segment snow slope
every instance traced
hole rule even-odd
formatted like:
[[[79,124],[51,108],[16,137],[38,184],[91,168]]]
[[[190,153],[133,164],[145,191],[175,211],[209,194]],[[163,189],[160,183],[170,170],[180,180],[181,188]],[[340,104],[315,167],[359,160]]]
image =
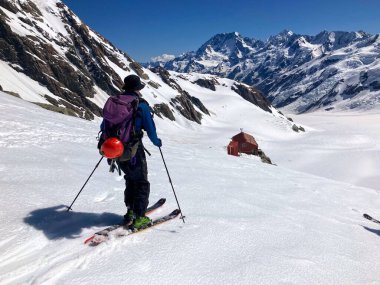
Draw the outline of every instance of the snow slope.
[[[280,165],[285,165],[290,168],[301,171],[369,188],[380,189],[380,179],[379,175],[380,163],[380,130],[379,126],[380,118],[380,111],[373,110],[372,112],[343,112],[339,113],[317,112],[293,117],[307,129],[307,133],[300,138],[291,139],[286,142],[273,140],[263,147],[266,149],[272,149],[271,158]]]
[[[264,122],[266,127],[259,127],[257,133],[259,143],[266,144],[274,140],[294,141],[297,135],[287,129],[278,118],[266,112],[253,112],[254,105],[240,110],[227,102],[215,118],[204,126],[172,124],[165,120],[157,119],[159,136],[163,139],[163,150],[187,223],[176,220],[153,229],[127,238],[114,239],[95,248],[83,246],[83,240],[97,230],[120,219],[124,213],[123,196],[124,183],[122,177],[109,173],[105,163],[101,164],[69,214],[63,210],[71,202],[99,159],[96,148],[97,123],[49,112],[25,101],[0,93],[0,222],[0,251],[0,284],[296,284],[380,284],[378,253],[380,249],[380,227],[360,217],[364,211],[379,216],[379,191],[319,177],[277,166],[264,164],[254,157],[227,157],[225,148],[233,128],[228,122],[231,116],[245,118],[244,127],[251,131],[255,131],[255,121]],[[146,140],[146,145],[153,155],[148,158],[152,202],[161,197],[168,197],[168,203],[155,216],[171,211],[176,206],[158,150]],[[201,97],[212,111],[215,107],[210,96]],[[267,150],[270,154],[280,150],[273,146]]]

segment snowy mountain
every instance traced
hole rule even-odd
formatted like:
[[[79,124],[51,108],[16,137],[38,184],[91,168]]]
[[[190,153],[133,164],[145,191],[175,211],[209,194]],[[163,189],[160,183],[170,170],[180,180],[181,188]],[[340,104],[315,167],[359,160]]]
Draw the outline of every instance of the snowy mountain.
[[[187,218],[185,224],[177,219],[150,230],[128,237],[112,236],[110,240],[94,248],[82,243],[96,231],[121,220],[125,212],[123,191],[125,187],[123,177],[109,173],[109,166],[103,161],[79,197],[70,213],[66,212],[65,206],[70,204],[99,159],[95,139],[99,123],[50,112],[28,102],[0,92],[0,232],[0,284],[100,284],[288,284],[333,285],[376,284],[380,283],[378,253],[380,249],[378,225],[363,219],[362,214],[367,212],[375,217],[379,216],[379,183],[379,130],[375,124],[367,124],[379,120],[379,114],[373,116],[343,116],[337,121],[333,113],[309,121],[311,131],[300,135],[292,132],[284,122],[268,112],[257,112],[258,107],[227,95],[223,96],[224,105],[220,105],[219,99],[209,93],[199,96],[209,109],[221,115],[212,121],[207,115],[202,126],[192,122],[187,126],[173,123],[168,120],[157,120],[158,135],[164,140],[162,150],[183,211]],[[148,160],[151,188],[150,203],[166,196],[166,205],[150,217],[155,218],[172,211],[176,205],[158,149],[145,139],[145,145],[153,155]],[[231,135],[237,132],[235,121],[253,135],[279,166],[264,164],[256,157],[229,157],[225,148]],[[286,168],[288,160],[303,169],[327,172],[339,163],[345,164],[341,173],[344,182],[359,175],[374,186],[372,190]],[[330,132],[323,130],[328,125]]]
[[[376,284],[380,283],[378,258],[380,231],[376,224],[362,218],[364,211],[378,218],[380,151],[379,113],[314,113],[295,117],[305,125],[307,132],[296,133],[294,124],[266,101],[261,91],[249,85],[221,77],[197,72],[181,73],[160,67],[144,68],[84,24],[59,0],[0,0],[0,84],[5,92],[0,91],[0,251],[0,284],[112,284],[353,284]],[[124,196],[125,183],[123,177],[109,171],[108,163],[102,161],[69,213],[66,209],[100,159],[95,137],[98,132],[100,109],[109,95],[118,92],[123,78],[128,74],[139,74],[147,85],[142,94],[156,112],[155,121],[158,134],[163,143],[162,150],[187,223],[178,219],[129,237],[111,236],[110,240],[94,248],[82,243],[96,231],[120,221],[125,213]],[[170,212],[177,207],[159,150],[144,136],[144,144],[152,155],[147,157],[151,187],[150,203],[164,196],[167,203],[150,217],[155,218]],[[235,40],[240,35],[234,34],[212,50],[206,46],[210,53],[203,63],[217,62],[226,55],[240,61],[244,52],[258,53],[266,44],[247,39]],[[259,145],[277,166],[262,163],[259,157],[244,155],[237,157],[227,155],[226,146],[240,128],[253,135]],[[67,116],[46,110],[39,106],[72,115]],[[165,63],[167,56],[158,59]]]
[[[375,124],[380,118],[378,113],[314,113],[296,117],[308,131],[304,133],[294,133],[294,124],[269,104],[260,90],[234,80],[197,72],[181,73],[158,67],[145,69],[83,23],[59,0],[0,0],[0,85],[5,92],[0,91],[0,249],[0,284],[264,284],[376,284],[380,283],[378,254],[380,247],[378,225],[361,218],[364,211],[379,218],[380,128]],[[111,236],[110,240],[94,248],[83,244],[84,240],[100,229],[120,221],[125,213],[123,177],[111,172],[105,160],[99,165],[70,212],[66,210],[100,158],[95,137],[98,132],[100,109],[110,94],[119,92],[123,77],[128,74],[139,74],[147,85],[142,94],[154,109],[158,135],[163,141],[162,150],[187,223],[178,219],[129,237]],[[159,151],[145,136],[144,144],[153,155],[147,156],[151,186],[150,203],[166,196],[167,204],[150,217],[154,218],[165,214],[177,207]],[[247,39],[236,41],[239,35],[235,34],[213,48],[203,47],[210,52],[203,62],[212,64],[227,55],[238,62],[246,52],[257,53],[263,48],[262,43]],[[240,128],[253,135],[260,146],[277,166],[262,163],[257,156],[228,156],[226,146]],[[39,106],[72,115],[67,116],[46,110]],[[373,80],[369,72],[365,82]]]
[[[330,32],[324,31],[315,36],[301,35],[285,30],[277,35],[270,37],[266,42],[244,37],[237,33],[226,33],[216,35],[194,52],[189,52],[165,63],[153,62],[144,65],[150,67],[160,65],[170,70],[181,72],[194,72],[213,74],[244,82],[256,86],[265,93],[270,102],[277,107],[285,107],[290,110],[300,113],[321,108],[328,109],[369,109],[380,106],[380,35],[373,35],[363,32]]]
[[[58,0],[2,0],[0,4],[0,82],[0,89],[51,110],[88,119],[101,116],[101,109],[109,95],[120,93],[123,78],[130,74],[138,74],[147,85],[142,92],[158,116],[168,118],[173,121],[185,119],[201,124],[203,116],[210,116],[210,113],[198,97],[198,89],[191,86],[194,85],[214,94],[237,94],[266,111],[271,113],[273,109],[259,90],[242,83],[220,79],[216,76],[189,74],[194,82],[188,81],[185,89],[176,82],[179,74],[166,72],[163,68],[151,71],[142,67],[125,53],[116,48],[108,41],[85,24],[62,2]]]

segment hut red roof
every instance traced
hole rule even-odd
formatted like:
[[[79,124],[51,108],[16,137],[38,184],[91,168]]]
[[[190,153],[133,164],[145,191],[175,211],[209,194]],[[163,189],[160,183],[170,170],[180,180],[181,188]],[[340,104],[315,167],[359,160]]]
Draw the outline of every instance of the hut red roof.
[[[241,131],[242,132],[238,134],[233,137],[232,136],[232,141],[230,143],[227,148],[228,152],[228,154],[233,155],[238,155],[238,153],[242,153],[258,155],[258,145],[253,136],[250,135]]]
[[[250,135],[246,133],[242,132],[232,137],[232,141],[236,141],[242,143],[246,142],[256,146],[257,148],[258,146],[258,145],[253,136]]]

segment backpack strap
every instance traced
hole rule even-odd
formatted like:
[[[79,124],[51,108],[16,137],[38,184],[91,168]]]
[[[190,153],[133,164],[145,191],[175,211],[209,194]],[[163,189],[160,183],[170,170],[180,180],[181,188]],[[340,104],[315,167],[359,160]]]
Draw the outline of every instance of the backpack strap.
[[[139,105],[139,104],[142,100],[146,101],[145,100],[136,96],[135,106],[133,106],[134,110],[132,121],[132,138],[131,140],[132,142],[136,140],[136,141],[140,141],[143,135],[141,131],[140,134],[137,134],[135,128],[136,119],[138,111]]]

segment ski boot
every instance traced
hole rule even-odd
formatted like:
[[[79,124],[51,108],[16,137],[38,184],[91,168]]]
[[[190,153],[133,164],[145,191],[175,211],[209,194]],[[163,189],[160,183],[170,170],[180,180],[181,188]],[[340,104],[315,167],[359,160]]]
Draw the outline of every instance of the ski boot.
[[[136,217],[136,218],[133,223],[133,229],[136,231],[143,229],[152,224],[152,220],[148,217],[144,216],[139,216],[141,217]]]
[[[133,222],[135,218],[135,216],[132,209],[128,209],[127,213],[124,216],[123,225],[127,227],[133,224]]]

